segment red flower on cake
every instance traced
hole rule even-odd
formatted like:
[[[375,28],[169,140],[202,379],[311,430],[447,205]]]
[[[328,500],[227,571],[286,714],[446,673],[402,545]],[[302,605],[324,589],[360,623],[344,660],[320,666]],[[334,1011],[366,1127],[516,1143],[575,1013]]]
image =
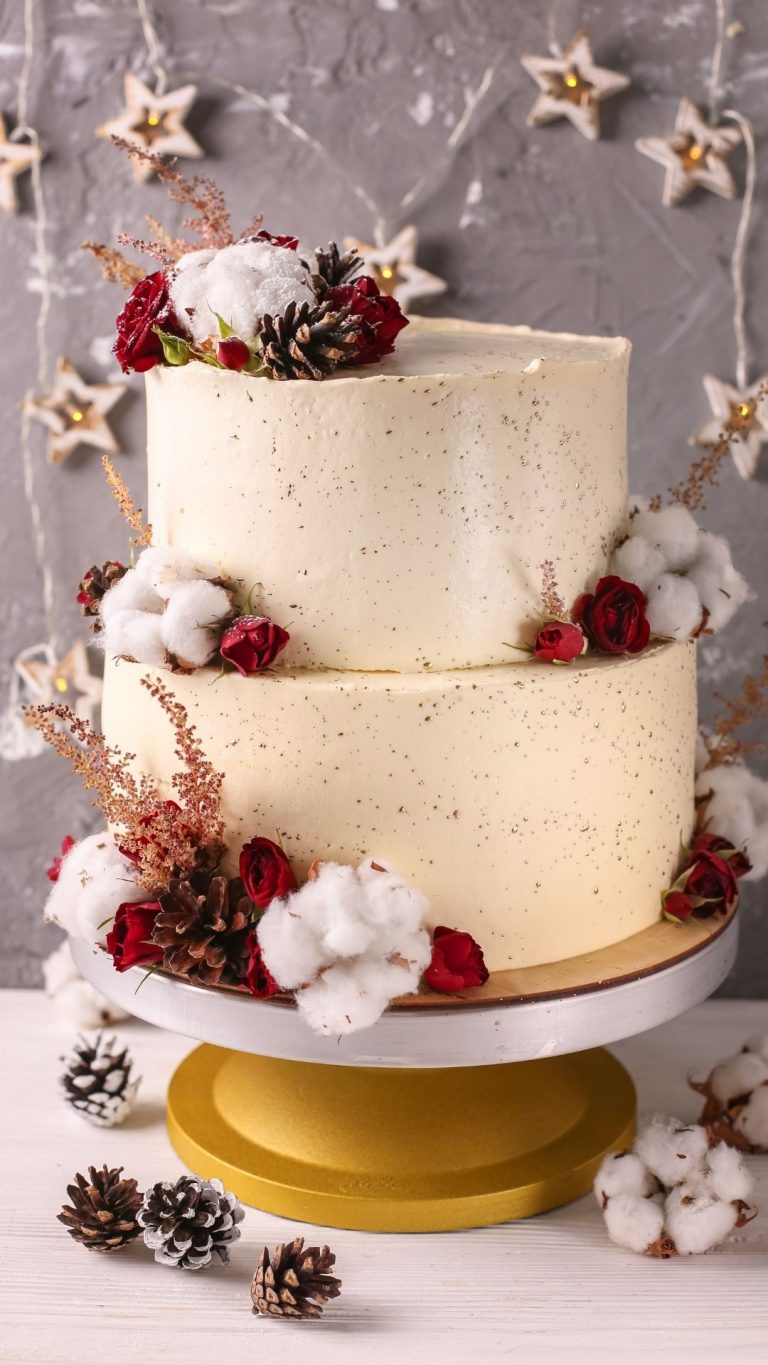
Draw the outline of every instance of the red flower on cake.
[[[75,845],[76,841],[72,836],[67,835],[63,838],[60,849],[60,854],[54,857],[52,863],[46,870],[46,876],[52,882],[57,882],[59,877],[63,860]]]
[[[249,933],[245,943],[249,955],[246,969],[245,978],[250,993],[255,997],[263,999],[269,998],[277,993],[280,988],[264,962],[261,949],[254,928]]]
[[[255,837],[242,847],[239,862],[239,875],[249,899],[260,909],[266,909],[273,900],[280,898],[295,890],[297,883],[289,861],[280,846],[267,838]]]
[[[697,835],[694,839],[691,852],[695,854],[706,852],[718,854],[725,860],[737,879],[746,875],[751,870],[752,865],[746,854],[741,850],[734,848],[729,840],[713,833],[704,832]]]
[[[236,371],[240,371],[250,362],[251,354],[246,343],[239,338],[232,336],[223,339],[218,343],[216,353],[217,359],[225,368]]]
[[[685,888],[686,894],[699,900],[693,914],[698,918],[705,918],[715,913],[727,911],[735,904],[738,896],[737,879],[735,871],[728,861],[717,853],[703,851],[696,853],[685,877]]]
[[[361,319],[361,328],[356,340],[358,351],[354,364],[359,365],[374,363],[394,350],[395,340],[398,334],[408,323],[395,297],[381,294],[374,280],[368,276],[362,276],[350,284],[332,287],[324,298],[338,309],[349,305],[353,313]]]
[[[124,373],[147,371],[163,359],[163,349],[160,339],[153,329],[158,325],[163,331],[181,336],[181,330],[170,300],[168,283],[164,274],[159,270],[148,276],[135,286],[116,321],[117,337],[113,351]]]
[[[639,587],[616,576],[600,578],[593,594],[584,594],[576,601],[573,616],[582,626],[590,643],[603,653],[617,655],[626,653],[635,654],[644,649],[650,637],[650,629],[646,616],[647,598]]]
[[[225,631],[220,642],[219,651],[223,659],[231,663],[244,676],[259,672],[268,667],[289,642],[289,633],[267,617],[251,616],[242,616],[235,619]]]
[[[255,240],[266,241],[273,245],[296,251],[299,243],[299,238],[291,235],[275,235],[264,229],[260,229],[255,235]]]
[[[534,655],[543,662],[558,663],[568,663],[585,652],[587,645],[586,637],[578,625],[564,621],[552,620],[546,622],[538,631],[532,647]]]
[[[156,918],[161,908],[159,902],[149,901],[141,903],[123,903],[118,907],[113,924],[106,938],[106,945],[116,970],[121,973],[136,965],[143,965],[161,961],[164,955],[163,949],[151,941]]]
[[[662,900],[663,914],[666,919],[679,923],[685,922],[693,916],[694,910],[694,902],[685,892],[678,890],[670,890],[663,895]]]
[[[438,925],[433,932],[432,958],[424,974],[427,983],[433,991],[441,993],[453,993],[466,988],[482,985],[488,978],[489,973],[484,960],[482,949],[468,932]]]

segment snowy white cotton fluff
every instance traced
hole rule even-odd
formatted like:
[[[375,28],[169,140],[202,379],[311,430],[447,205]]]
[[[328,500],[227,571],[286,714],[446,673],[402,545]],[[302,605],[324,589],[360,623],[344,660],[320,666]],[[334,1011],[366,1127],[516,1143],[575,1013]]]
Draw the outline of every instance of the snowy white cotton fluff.
[[[747,583],[734,567],[727,542],[700,527],[687,509],[678,504],[659,510],[640,509],[630,519],[627,538],[613,553],[609,571],[637,584],[646,593],[648,600],[647,615],[653,634],[680,640],[691,638],[706,620],[707,630],[718,631],[726,624],[749,595]]]
[[[298,1008],[312,1028],[323,1034],[341,1035],[373,1024],[394,997],[415,990],[431,955],[430,938],[423,926],[430,907],[424,896],[406,883],[390,865],[368,858],[358,868],[332,863],[321,864],[317,876],[288,897],[272,903],[259,923],[258,936],[265,964],[283,989],[296,991]]]
[[[762,1034],[758,1035],[752,1035],[746,1042],[744,1046],[746,1051],[758,1054],[768,1063],[768,1034]]]
[[[716,1099],[724,1106],[741,1096],[750,1093],[757,1087],[768,1081],[768,1065],[761,1055],[745,1051],[716,1066],[712,1071],[709,1078],[709,1088]]]
[[[44,910],[44,920],[57,924],[73,937],[78,937],[93,945],[103,944],[115,913],[120,903],[141,901],[146,895],[133,878],[133,864],[120,853],[110,832],[102,831],[77,842],[62,859],[58,879],[52,886]]]
[[[763,1084],[753,1092],[749,1099],[734,1121],[734,1128],[744,1136],[751,1146],[758,1150],[768,1152],[768,1085]]]
[[[740,1152],[722,1141],[712,1148],[708,1155],[708,1170],[707,1181],[710,1192],[720,1200],[748,1202],[753,1192],[753,1179],[743,1162]]]
[[[707,826],[729,840],[734,847],[744,849],[753,866],[744,880],[758,880],[768,872],[768,782],[760,778],[742,764],[721,765],[699,772],[696,784],[696,795],[705,796],[711,793],[706,809]]]
[[[656,1115],[635,1142],[634,1150],[640,1159],[663,1186],[670,1187],[686,1179],[690,1173],[702,1167],[709,1147],[706,1129],[697,1125],[683,1126],[677,1119]]]
[[[216,251],[208,250],[185,253],[176,265],[170,284],[170,295],[178,319],[198,345],[209,337],[219,337],[217,314],[244,340],[248,341],[255,337],[258,319],[262,314],[280,315],[290,303],[312,302],[314,297],[307,270],[297,252],[262,241],[238,243]]]
[[[52,1000],[58,1016],[69,1027],[75,1029],[95,1029],[129,1018],[128,1013],[110,1001],[81,976],[73,960],[69,942],[65,939],[42,964],[45,992]]]
[[[99,639],[106,653],[158,667],[180,666],[199,667],[210,661],[216,651],[221,624],[231,612],[231,599],[225,588],[209,581],[216,571],[212,565],[194,560],[186,551],[172,547],[150,547],[143,551],[136,563],[104,596],[100,604],[101,633]]]
[[[657,1201],[625,1193],[621,1193],[610,1198],[603,1211],[603,1215],[609,1236],[617,1245],[642,1254],[662,1237],[664,1225],[664,1210]]]
[[[599,1203],[604,1204],[615,1195],[620,1194],[644,1198],[653,1192],[657,1184],[645,1165],[635,1153],[627,1151],[609,1154],[602,1162],[595,1179],[593,1189]]]
[[[174,590],[160,619],[163,639],[166,649],[186,664],[198,667],[208,662],[216,650],[219,634],[216,627],[231,611],[230,597],[224,588],[205,579],[183,583]]]
[[[739,1214],[733,1203],[719,1199],[712,1194],[705,1192],[697,1182],[678,1186],[670,1192],[665,1203],[664,1220],[666,1234],[673,1240],[679,1255],[700,1254],[706,1252],[723,1240],[736,1224]]]

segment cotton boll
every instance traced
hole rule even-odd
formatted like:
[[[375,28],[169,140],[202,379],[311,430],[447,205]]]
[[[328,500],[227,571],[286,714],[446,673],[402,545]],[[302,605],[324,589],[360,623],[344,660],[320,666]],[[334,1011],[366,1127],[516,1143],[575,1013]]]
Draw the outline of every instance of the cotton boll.
[[[214,627],[231,612],[231,601],[226,591],[204,579],[198,579],[181,584],[174,591],[162,616],[161,632],[167,650],[183,663],[198,667],[207,663],[216,651],[219,636]]]
[[[81,976],[72,958],[69,941],[65,939],[42,964],[45,992],[52,999],[59,1019],[73,1029],[94,1029],[126,1019],[130,1015],[110,1001]]]
[[[81,937],[90,943],[102,943],[119,904],[144,899],[144,893],[132,877],[133,865],[120,854],[111,835],[103,831],[78,842],[62,860],[58,879],[53,885],[45,906],[44,918],[57,924],[72,936]]]
[[[195,579],[215,577],[216,573],[215,567],[204,561],[193,559],[185,550],[172,546],[150,546],[144,550],[137,561],[135,571],[144,582],[150,585],[163,601],[167,600],[180,585]]]
[[[714,1068],[709,1077],[709,1084],[715,1098],[724,1106],[740,1096],[750,1093],[758,1086],[768,1080],[768,1064],[757,1054],[750,1052],[743,1052]]]
[[[296,999],[299,1011],[311,1028],[323,1035],[338,1036],[369,1027],[378,1020],[387,1004],[387,995],[374,980],[362,979],[352,962],[347,961],[330,967],[309,986],[298,992]]]
[[[628,1151],[609,1154],[602,1162],[595,1179],[593,1189],[598,1202],[602,1207],[608,1199],[619,1194],[624,1194],[642,1198],[653,1192],[655,1182],[640,1158],[634,1153]]]
[[[643,591],[666,570],[666,562],[661,551],[642,536],[633,534],[613,551],[609,567],[610,573],[617,575],[627,581],[637,584]]]
[[[635,1152],[648,1169],[667,1187],[671,1187],[688,1178],[693,1171],[704,1168],[709,1145],[706,1130],[698,1125],[684,1126],[676,1119],[656,1116],[635,1142]]]
[[[722,1241],[735,1225],[738,1216],[737,1211],[732,1204],[697,1192],[696,1187],[683,1184],[672,1191],[666,1199],[664,1218],[667,1233],[672,1239],[679,1254],[684,1255],[704,1253]]]
[[[710,1152],[708,1157],[709,1171],[708,1183],[712,1194],[715,1198],[728,1202],[733,1201],[748,1202],[752,1194],[754,1182],[742,1159],[740,1152],[735,1148],[719,1142]],[[768,1101],[768,1088],[764,1093]],[[768,1119],[768,1107],[765,1115]]]
[[[762,1034],[760,1035],[753,1035],[745,1042],[745,1049],[749,1052],[758,1054],[768,1063],[768,1034]]]
[[[257,935],[265,965],[280,986],[287,990],[294,990],[314,978],[326,961],[318,936],[300,917],[287,910],[287,904],[291,897],[283,901],[273,901],[258,923]]]
[[[637,513],[632,520],[630,528],[631,536],[641,536],[661,552],[667,570],[680,571],[686,569],[696,557],[699,529],[697,522],[689,511],[681,505],[675,504],[657,511],[646,510]]]
[[[734,1127],[742,1133],[750,1144],[756,1148],[768,1151],[768,1087],[764,1083],[754,1091],[744,1107],[735,1119]]]
[[[167,665],[166,650],[162,632],[162,617],[158,614],[134,610],[124,610],[113,615],[99,638],[106,654],[113,657],[122,657],[153,666],[163,667]]]
[[[756,881],[768,872],[768,783],[755,775],[742,764],[718,766],[700,773],[696,783],[696,791],[699,796],[710,796],[706,809],[707,826],[729,840],[737,848],[744,847],[753,867],[744,879]]]
[[[701,600],[696,587],[688,578],[675,574],[665,573],[648,585],[645,589],[648,601],[647,618],[653,634],[680,641],[691,639],[701,626],[703,614]]]
[[[608,1235],[615,1244],[638,1253],[643,1253],[662,1236],[664,1228],[664,1211],[655,1201],[627,1193],[620,1193],[610,1198],[603,1212]]]
[[[199,343],[209,337],[220,335],[216,313],[225,320],[243,340],[251,340],[256,333],[257,321],[262,314],[278,315],[283,313],[290,302],[311,302],[313,298],[307,271],[297,253],[264,242],[254,241],[235,244],[212,253],[192,253],[182,258],[171,282],[170,293],[177,315],[184,320],[194,340]]]
[[[111,588],[105,593],[99,605],[99,616],[104,627],[118,614],[126,610],[136,610],[144,612],[160,612],[162,608],[162,600],[150,584],[135,569],[131,569]]]
[[[707,628],[716,632],[723,628],[749,596],[749,588],[745,580],[732,563],[727,542],[702,530],[700,534],[699,551],[696,560],[688,571],[688,578],[695,584],[704,607],[709,613]]]

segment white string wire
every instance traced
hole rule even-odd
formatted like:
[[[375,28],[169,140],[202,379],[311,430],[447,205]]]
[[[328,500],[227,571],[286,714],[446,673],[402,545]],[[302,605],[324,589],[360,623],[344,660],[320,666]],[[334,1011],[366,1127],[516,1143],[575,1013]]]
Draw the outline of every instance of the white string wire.
[[[725,0],[715,0],[716,18],[716,38],[711,67],[708,93],[709,121],[713,127],[718,123],[719,107],[722,91],[721,80],[726,32],[726,5]]]
[[[144,39],[147,48],[149,64],[154,74],[156,82],[156,93],[161,96],[165,93],[168,81],[168,74],[162,62],[163,48],[151,17],[147,0],[136,0]]]
[[[562,56],[562,48],[557,39],[557,24],[558,12],[560,5],[560,0],[552,0],[547,21],[547,44],[549,52],[552,56],[557,58]]]
[[[755,145],[753,129],[750,121],[737,111],[728,109],[723,112],[723,117],[735,122],[740,129],[746,152],[746,167],[745,186],[742,207],[730,262],[730,268],[734,294],[733,326],[736,344],[736,359],[735,370],[736,384],[739,389],[745,389],[748,383],[749,359],[745,320],[746,306],[745,273],[745,256],[757,178]]]

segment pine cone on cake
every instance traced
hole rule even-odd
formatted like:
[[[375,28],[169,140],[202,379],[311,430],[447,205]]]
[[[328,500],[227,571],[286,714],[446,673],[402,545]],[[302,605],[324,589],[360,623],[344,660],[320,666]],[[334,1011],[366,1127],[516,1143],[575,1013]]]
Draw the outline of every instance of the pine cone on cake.
[[[312,276],[312,284],[318,299],[322,298],[328,290],[351,282],[360,272],[363,265],[362,257],[355,250],[340,253],[338,245],[334,242],[330,242],[326,250],[319,248],[315,251],[315,271]]]
[[[66,1188],[72,1204],[63,1206],[57,1217],[75,1241],[92,1250],[103,1252],[118,1250],[137,1237],[141,1231],[136,1217],[143,1201],[135,1179],[121,1179],[123,1168],[108,1169],[105,1163],[101,1170],[89,1166],[87,1178],[78,1172],[75,1177],[75,1182]]]
[[[229,1262],[229,1245],[241,1236],[239,1225],[244,1216],[244,1210],[234,1194],[226,1192],[221,1181],[215,1179],[209,1182],[194,1176],[184,1175],[175,1182],[158,1182],[145,1193],[137,1218],[147,1247],[155,1252],[155,1262],[182,1269],[197,1270],[207,1267],[216,1255],[224,1265]]]
[[[93,565],[84,575],[78,587],[76,599],[84,616],[95,618],[99,616],[101,600],[109,589],[116,585],[128,571],[126,566],[118,561],[106,561],[101,566]],[[94,625],[92,629],[97,630],[99,625]]]
[[[140,1078],[132,1078],[132,1062],[127,1048],[116,1047],[116,1037],[107,1037],[100,1031],[92,1043],[80,1036],[69,1055],[61,1059],[66,1068],[59,1081],[60,1087],[66,1099],[79,1114],[97,1126],[110,1127],[123,1121],[134,1105]]]
[[[261,348],[261,359],[273,378],[283,380],[293,379],[320,380],[357,355],[357,338],[361,328],[361,321],[348,305],[335,307],[321,300],[316,305],[289,303],[281,316],[272,317],[266,313],[261,320],[258,337]]]
[[[335,1263],[335,1256],[327,1246],[304,1248],[304,1239],[298,1236],[291,1243],[278,1245],[271,1254],[268,1248],[264,1248],[252,1280],[251,1291],[254,1313],[278,1317],[317,1319],[321,1317],[327,1301],[341,1294],[341,1280],[330,1273]]]
[[[253,909],[239,878],[230,879],[218,869],[212,873],[203,871],[193,872],[188,879],[173,879],[167,892],[160,897],[161,910],[155,921],[152,941],[164,950],[163,966],[172,973],[188,977],[204,985],[232,984],[243,980],[248,962],[247,936]]]

